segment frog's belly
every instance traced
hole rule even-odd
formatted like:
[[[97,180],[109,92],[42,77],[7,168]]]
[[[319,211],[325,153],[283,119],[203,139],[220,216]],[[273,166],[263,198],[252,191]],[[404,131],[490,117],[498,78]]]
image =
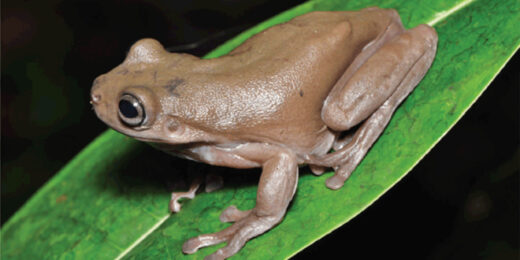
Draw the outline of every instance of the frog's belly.
[[[244,169],[251,168],[261,167],[261,164],[255,161],[242,156],[237,152],[244,144],[229,144],[219,147],[209,144],[203,144],[199,143],[195,144],[175,145],[160,143],[149,143],[150,145],[171,155],[182,158],[212,165]]]
[[[244,139],[254,142],[275,144],[281,147],[287,148],[295,153],[299,157],[304,158],[308,155],[323,155],[330,151],[335,140],[336,140],[337,134],[329,129],[326,125],[322,124],[313,125],[310,121],[306,121],[307,124],[299,125],[269,125],[262,127],[258,127],[247,134]]]

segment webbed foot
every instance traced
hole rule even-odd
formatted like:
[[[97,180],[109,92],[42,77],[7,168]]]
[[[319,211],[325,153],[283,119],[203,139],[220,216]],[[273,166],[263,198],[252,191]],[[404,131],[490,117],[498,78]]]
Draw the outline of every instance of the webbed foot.
[[[182,249],[184,253],[188,254],[195,253],[200,248],[218,244],[223,242],[227,242],[226,246],[218,250],[212,254],[205,257],[206,260],[221,259],[225,259],[233,255],[243,247],[247,241],[269,230],[283,219],[283,214],[276,216],[258,216],[254,210],[249,211],[240,211],[240,214],[232,216],[237,217],[236,222],[228,228],[216,233],[200,235],[196,237],[192,238],[185,242]],[[223,214],[230,210],[229,207]]]

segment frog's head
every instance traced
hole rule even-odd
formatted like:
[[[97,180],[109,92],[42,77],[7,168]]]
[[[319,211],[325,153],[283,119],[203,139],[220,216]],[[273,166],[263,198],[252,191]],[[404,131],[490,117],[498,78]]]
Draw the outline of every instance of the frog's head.
[[[108,125],[119,132],[143,141],[175,144],[210,141],[210,135],[203,131],[191,126],[184,120],[186,116],[182,112],[176,113],[176,106],[179,106],[179,97],[175,90],[179,85],[186,84],[183,79],[172,77],[170,72],[175,70],[175,65],[181,63],[183,59],[193,60],[198,58],[181,54],[175,54],[167,52],[160,43],[152,39],[144,39],[135,43],[131,48],[124,62],[113,70],[99,77],[94,81],[91,91],[91,102],[97,116]]]

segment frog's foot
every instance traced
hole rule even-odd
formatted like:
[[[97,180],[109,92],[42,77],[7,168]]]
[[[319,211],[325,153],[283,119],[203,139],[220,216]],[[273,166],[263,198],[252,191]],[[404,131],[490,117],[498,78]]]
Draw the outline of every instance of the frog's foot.
[[[327,188],[336,189],[342,187],[345,182],[387,125],[393,113],[399,104],[404,100],[420,81],[424,76],[427,70],[431,64],[435,55],[437,39],[437,35],[431,27],[424,25],[420,25],[400,35],[377,51],[363,66],[373,67],[370,63],[375,62],[385,61],[387,67],[382,67],[381,72],[398,76],[389,79],[381,83],[386,88],[395,89],[390,95],[362,124],[353,137],[351,141],[342,148],[324,160],[328,163],[335,161],[335,166],[336,170],[335,174],[326,181]],[[354,80],[347,85],[344,94],[349,95],[348,89],[349,85],[358,85],[369,84],[360,78],[359,82]],[[362,120],[360,118],[353,121]],[[340,117],[347,116],[342,114]]]
[[[234,206],[229,207],[221,214],[221,220],[225,222],[234,222],[231,226],[221,231],[216,233],[200,235],[185,242],[182,249],[184,253],[189,254],[194,253],[200,248],[217,244],[223,242],[227,242],[226,246],[209,255],[206,259],[224,259],[233,255],[241,249],[247,241],[269,230],[280,222],[285,214],[287,208],[294,195],[297,183],[298,171],[296,156],[292,153],[287,151],[270,155],[262,165],[263,169],[258,188],[256,205],[254,209],[246,211],[240,211]]]
[[[251,211],[244,212],[246,215],[242,217],[231,226],[217,233],[200,235],[185,242],[182,249],[184,253],[190,254],[195,252],[200,248],[217,244],[223,242],[227,242],[227,246],[218,250],[205,258],[206,260],[211,259],[224,259],[231,256],[240,250],[248,240],[261,234],[267,231],[280,222],[283,217],[283,214],[276,216],[260,216],[253,210]]]
[[[201,177],[197,177],[192,183],[190,186],[189,190],[186,192],[173,192],[171,195],[171,199],[169,204],[169,208],[170,212],[175,213],[179,212],[181,209],[181,205],[178,201],[183,198],[193,199],[202,182],[202,178]]]

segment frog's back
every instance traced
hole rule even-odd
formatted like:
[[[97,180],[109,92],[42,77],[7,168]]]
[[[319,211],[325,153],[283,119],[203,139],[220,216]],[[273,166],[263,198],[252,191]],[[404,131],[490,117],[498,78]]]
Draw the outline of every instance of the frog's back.
[[[203,103],[213,107],[204,109],[216,118],[209,122],[218,122],[215,127],[223,132],[238,136],[261,141],[269,141],[297,147],[301,150],[313,150],[318,143],[323,143],[323,139],[331,139],[331,134],[321,119],[321,111],[324,101],[333,85],[364,46],[381,31],[378,27],[386,26],[389,20],[384,10],[374,9],[371,13],[363,12],[315,12],[300,16],[286,23],[272,27],[252,37],[226,56],[208,61],[211,73],[199,78],[204,81],[197,85],[211,91],[212,95],[202,94],[196,97]],[[368,23],[374,23],[368,29],[362,28]],[[218,100],[220,104],[212,105],[213,100]],[[222,122],[217,118],[226,118]]]

